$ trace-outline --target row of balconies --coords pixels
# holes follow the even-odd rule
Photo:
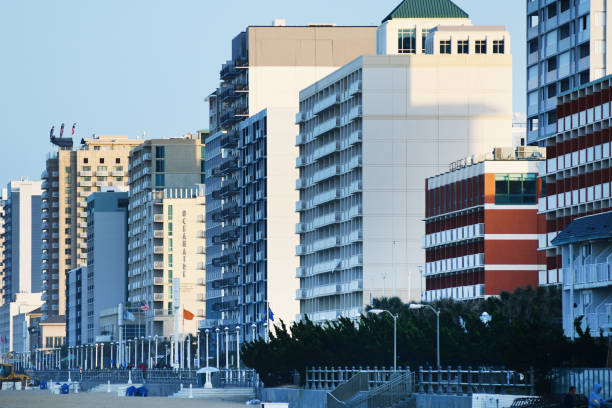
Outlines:
[[[305,289],[297,289],[296,294],[296,299],[301,300],[309,299],[328,296],[348,294],[354,292],[358,292],[363,290],[363,281],[360,279],[346,283],[315,286],[316,287]]]
[[[484,224],[480,223],[456,228],[425,235],[423,238],[423,248],[427,248],[455,243],[464,240],[479,238],[484,237]]]
[[[441,260],[429,262],[425,263],[425,269],[424,273],[426,276],[444,273],[455,272],[484,267],[485,264],[484,253],[479,253]]]
[[[569,170],[592,163],[599,160],[604,160],[610,158],[611,142],[606,143],[557,156],[546,161],[546,172],[549,174]]]
[[[421,298],[423,302],[433,302],[449,298],[456,300],[467,300],[481,298],[485,296],[484,284],[475,284],[477,285],[472,285],[432,290],[422,292]]]

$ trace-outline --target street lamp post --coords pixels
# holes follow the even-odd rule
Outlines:
[[[236,347],[237,345],[236,354],[236,359],[237,369],[239,372],[240,368],[240,361],[239,352],[240,330],[240,326],[236,326]]]
[[[154,337],[155,345],[155,358],[154,367],[157,367],[158,351],[158,337],[157,333]]]
[[[217,327],[215,331],[216,333],[216,368],[219,369],[219,335],[220,329],[218,328]]]
[[[252,340],[254,343],[256,334],[256,329],[257,325],[254,323],[253,322],[251,326],[252,330]]]
[[[394,324],[394,358],[393,356],[394,371],[397,371],[397,320],[399,315],[394,314],[388,310],[382,309],[372,309],[368,312],[374,314],[379,315],[383,313],[387,313],[393,318]]]
[[[197,368],[199,369],[201,365],[200,352],[200,331],[199,327],[196,331],[197,335],[197,356],[196,356],[198,364],[197,363]]]
[[[207,329],[205,330],[206,338],[206,367],[208,367],[209,363],[209,340],[208,342],[209,334],[209,329]]]
[[[225,327],[226,346],[226,369],[229,370],[229,327]]]
[[[423,308],[427,308],[431,310],[436,316],[436,349],[437,363],[437,367],[440,368],[440,329],[439,324],[440,310],[435,308],[430,305],[426,304],[419,304],[411,303],[409,308],[414,310]]]

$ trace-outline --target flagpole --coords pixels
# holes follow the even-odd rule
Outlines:
[[[268,343],[269,335],[269,302],[270,301],[266,300],[266,335],[265,342]]]

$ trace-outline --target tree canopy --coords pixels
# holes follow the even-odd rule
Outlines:
[[[442,366],[503,367],[523,372],[533,367],[540,382],[544,380],[552,368],[578,366],[601,367],[606,363],[607,341],[603,337],[593,338],[588,331],[578,330],[578,338],[573,342],[564,336],[561,324],[561,296],[560,289],[540,287],[536,289],[527,288],[478,301],[458,302],[449,299],[433,303],[433,307],[440,310],[440,350]],[[303,374],[307,367],[318,366],[392,367],[393,363],[393,319],[386,313],[378,315],[366,313],[356,320],[344,318],[322,324],[315,324],[307,318],[288,327],[281,321],[267,343],[262,340],[244,343],[241,350],[242,361],[248,366],[257,370],[266,385],[271,386],[290,382],[292,373],[298,371]],[[397,331],[398,366],[435,366],[436,346],[436,315],[426,308],[414,310],[396,298],[375,299],[367,309],[386,309],[398,316]],[[484,311],[492,317],[488,322],[480,318]]]

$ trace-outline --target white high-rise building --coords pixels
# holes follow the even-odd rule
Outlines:
[[[206,173],[207,239],[207,321],[202,324],[209,329],[231,327],[229,347],[235,347],[236,326],[241,330],[240,338],[247,339],[264,335],[268,309],[272,310],[276,323],[280,318],[288,324],[294,320],[299,308],[295,297],[298,281],[293,272],[299,263],[294,251],[298,238],[293,227],[298,220],[294,205],[298,197],[294,184],[298,174],[295,164],[298,151],[293,141],[296,131],[295,116],[298,111],[298,95],[300,90],[362,54],[375,52],[375,27],[338,26],[330,25],[288,26],[282,21],[275,21],[274,26],[250,26],[232,40],[232,58],[220,70],[221,85],[210,97],[211,135],[207,143]]]
[[[41,223],[41,181],[22,181],[11,181],[7,187],[7,199],[4,206],[4,245],[5,251],[3,288],[4,288],[4,303],[13,301],[17,293],[27,293],[40,292],[41,286],[40,272],[41,262],[41,233],[40,229]]]
[[[384,23],[378,34],[379,51],[387,51],[390,55],[363,55],[300,92],[300,110],[297,119],[301,129],[296,142],[300,149],[297,165],[301,172],[296,184],[301,196],[296,206],[301,220],[296,229],[301,239],[296,251],[300,258],[297,274],[301,282],[296,294],[300,302],[300,316],[316,321],[334,319],[340,316],[357,317],[375,297],[398,296],[405,301],[420,299],[421,275],[419,268],[424,262],[423,237],[424,179],[448,169],[449,164],[463,157],[491,152],[496,145],[510,145],[512,138],[512,62],[509,33],[503,27],[470,25],[466,15],[451,2],[439,2],[433,13],[427,1],[404,1]],[[440,24],[447,24],[451,16],[458,25],[438,25],[427,32],[424,53],[412,44],[422,33],[413,37],[420,18],[426,21],[425,28],[432,26],[430,19],[439,18]],[[390,46],[394,41],[411,52],[398,52]],[[410,36],[407,44],[403,41],[407,30]]]

